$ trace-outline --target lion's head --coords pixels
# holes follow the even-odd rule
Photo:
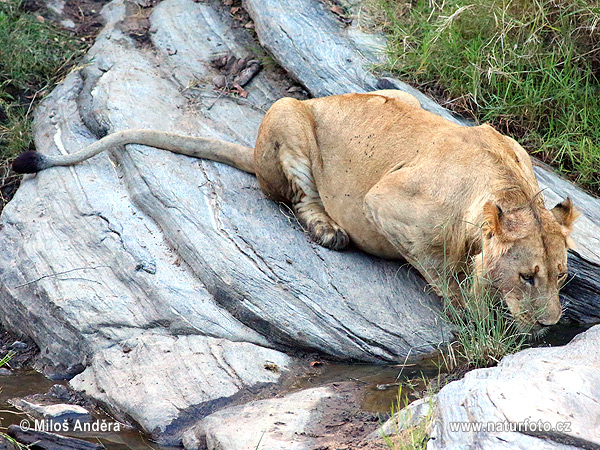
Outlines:
[[[568,198],[550,211],[546,209],[538,202],[522,207],[506,211],[496,204],[488,202],[484,205],[483,254],[478,265],[478,274],[484,274],[491,286],[500,292],[510,311],[517,323],[531,326],[536,330],[555,324],[559,321],[562,311],[558,293],[560,288],[567,278],[567,249],[573,246],[569,236],[574,222],[579,214],[573,206],[571,200]]]

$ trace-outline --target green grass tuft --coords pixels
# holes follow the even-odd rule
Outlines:
[[[585,188],[597,194],[600,188],[600,5],[590,0],[569,0],[562,2],[551,0],[462,0],[401,2],[396,0],[370,0],[375,4],[382,26],[388,37],[389,62],[380,68],[448,100],[448,107],[462,113],[470,111],[482,122],[490,122],[501,131],[515,137],[533,154],[552,165]]]
[[[449,371],[466,364],[469,369],[495,366],[506,355],[515,353],[525,347],[531,336],[531,329],[521,324],[517,324],[510,314],[499,296],[488,290],[478,292],[470,287],[462,290],[464,306],[457,306],[449,298],[445,299],[444,311],[446,319],[453,330],[455,340],[447,346],[446,351],[442,353],[446,367]]]
[[[408,408],[409,404],[408,398],[402,394],[402,385],[399,390],[396,403],[392,406],[391,415],[395,423],[395,434],[391,436],[383,436],[383,443],[389,448],[393,450],[425,450],[429,439],[429,429],[434,418],[435,398],[435,392],[428,390],[425,398],[421,401],[426,402],[427,408],[427,412],[422,416],[413,416],[412,410]],[[425,381],[426,386],[432,386]]]
[[[5,0],[0,3],[0,158],[5,159],[32,147],[30,117],[32,104],[39,99],[64,75],[75,59],[81,55],[84,45],[82,41],[51,25],[39,17],[21,9],[22,4],[21,0]]]
[[[20,179],[9,171],[9,162],[11,158],[24,151],[33,149],[33,139],[31,125],[33,107],[70,69],[88,45],[84,39],[75,37],[38,16],[24,10],[22,0],[0,0],[0,211],[15,191]]]

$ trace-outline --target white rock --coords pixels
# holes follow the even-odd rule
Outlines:
[[[310,450],[318,447],[318,439],[307,432],[317,418],[315,412],[323,401],[335,399],[337,395],[334,389],[327,387],[304,390],[279,398],[251,402],[244,405],[225,408],[203,419],[184,439],[184,447],[189,450],[196,449],[200,443],[206,443],[207,450],[254,450],[258,447],[262,450]]]
[[[437,396],[434,419],[428,449],[460,449],[475,445],[488,449],[516,448],[521,449],[541,448],[546,449],[581,448],[596,448],[600,443],[600,326],[595,326],[564,347],[529,349],[504,358],[497,367],[477,370],[467,373],[464,379],[453,382],[443,388]],[[471,423],[465,426],[482,426],[481,431],[455,431],[456,423]],[[513,431],[520,425],[523,431]]]

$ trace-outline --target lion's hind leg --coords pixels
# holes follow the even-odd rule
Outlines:
[[[291,202],[296,215],[301,224],[306,227],[308,233],[313,240],[324,247],[340,251],[349,245],[349,236],[327,213],[322,202],[313,176],[310,155],[316,155],[318,151],[314,130],[312,114],[302,102],[289,98],[285,98],[278,101],[270,108],[261,125],[255,151],[255,157],[258,179],[264,191],[275,198],[282,198]]]
[[[300,222],[306,226],[308,233],[314,241],[323,246],[335,250],[343,250],[349,245],[349,238],[345,230],[340,227],[326,212],[315,184],[308,160],[293,150],[282,156],[282,167],[289,181],[293,194],[291,200],[295,212]]]

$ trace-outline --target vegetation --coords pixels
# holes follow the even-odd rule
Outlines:
[[[381,68],[446,101],[445,106],[461,113],[471,112],[480,122],[490,122],[501,131],[515,137],[534,155],[551,164],[583,187],[596,194],[600,192],[600,3],[590,0],[569,0],[558,2],[551,0],[371,0],[388,38],[389,63]]]
[[[455,340],[441,353],[447,370],[451,371],[460,366],[471,368],[489,367],[496,365],[504,355],[515,353],[522,349],[527,344],[531,334],[531,329],[516,323],[499,297],[490,291],[476,292],[470,288],[463,290],[463,296],[464,306],[458,306],[448,299],[445,300],[445,316],[454,333]]]
[[[384,437],[385,445],[394,450],[425,450],[429,437],[429,430],[434,417],[435,396],[444,385],[461,378],[469,370],[496,365],[503,356],[517,352],[527,345],[531,334],[531,329],[523,325],[517,325],[499,296],[489,290],[475,288],[475,279],[470,277],[459,283],[463,305],[457,305],[457,299],[450,293],[449,284],[436,286],[444,301],[444,312],[443,316],[453,332],[453,339],[440,353],[441,362],[437,377],[429,379],[423,378],[424,393],[418,395],[428,403],[427,413],[422,417],[413,417],[410,409],[403,413],[397,414],[397,430],[393,436]],[[396,404],[392,408],[392,416],[408,406],[410,396],[402,394],[401,383]],[[402,383],[413,391],[421,382],[415,385],[409,380]],[[447,280],[450,273],[439,278]]]
[[[434,393],[428,388],[426,395],[423,401],[427,403],[427,412],[422,416],[413,416],[413,412],[410,408],[406,409],[409,401],[407,396],[403,396],[401,386],[398,393],[396,404],[392,406],[391,416],[397,419],[395,434],[391,436],[383,436],[384,443],[391,449],[396,450],[425,450],[429,439],[429,428],[432,422],[435,404]]]
[[[0,5],[0,211],[19,182],[18,177],[9,173],[8,161],[18,153],[33,148],[33,141],[31,129],[31,115],[33,106],[61,79],[83,53],[85,42],[50,24],[40,16],[24,10],[21,0],[1,0]]]

